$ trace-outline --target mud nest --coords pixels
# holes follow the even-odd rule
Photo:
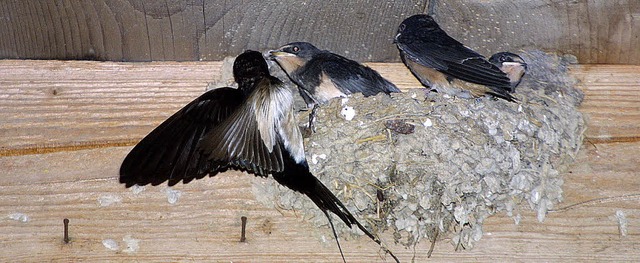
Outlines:
[[[319,109],[315,133],[304,142],[311,172],[324,182],[359,220],[374,233],[391,231],[396,242],[410,246],[424,239],[450,238],[457,248],[469,248],[483,236],[483,220],[496,213],[507,213],[518,225],[522,209],[535,209],[539,221],[543,221],[547,212],[562,200],[562,173],[574,159],[581,145],[585,128],[584,120],[577,108],[584,95],[574,88],[575,80],[568,75],[568,65],[576,60],[570,56],[558,56],[538,51],[526,51],[520,54],[528,63],[529,71],[515,93],[518,104],[487,97],[469,100],[449,97],[418,88],[390,96],[382,95],[366,98],[358,94],[345,99],[337,99]],[[327,220],[315,205],[304,196],[280,186],[272,180],[255,179],[253,189],[258,199],[281,208],[294,209],[315,225],[328,225]],[[343,238],[360,234],[341,223],[336,223],[336,228]],[[307,120],[307,112],[300,113],[301,124]]]

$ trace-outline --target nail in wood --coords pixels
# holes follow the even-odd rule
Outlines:
[[[246,240],[246,235],[245,237],[246,229],[247,217],[243,216],[241,218],[242,225],[241,228],[241,235],[240,242],[245,242]]]
[[[64,239],[63,239],[65,243],[69,243],[70,239],[69,240],[68,229],[69,219],[65,218],[63,221],[64,227]]]

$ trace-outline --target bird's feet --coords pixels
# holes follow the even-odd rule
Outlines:
[[[314,104],[314,106],[309,115],[308,129],[313,133],[317,132],[316,131],[315,127],[315,123],[317,115],[317,111],[319,107],[318,104]]]

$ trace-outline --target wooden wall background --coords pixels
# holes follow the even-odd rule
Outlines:
[[[378,61],[391,62],[399,60],[392,38],[399,23],[407,16],[427,10],[429,0],[395,1],[368,0],[348,1],[255,0],[241,1],[203,0],[26,0],[18,1],[2,0],[0,4],[0,58],[31,59],[89,59],[123,61],[175,60],[179,61],[216,60],[235,55],[246,49],[269,49],[293,41],[303,40],[362,61]],[[640,64],[640,0],[519,0],[515,1],[485,0],[432,0],[431,9],[442,26],[453,36],[486,55],[499,51],[532,48],[575,54],[581,63]]]
[[[166,185],[147,187],[140,193],[118,184],[118,169],[124,157],[135,143],[171,114],[202,93],[208,82],[220,82],[222,62],[161,62],[139,63],[75,61],[0,60],[0,234],[0,262],[342,262],[328,226],[317,227],[310,223],[305,211],[282,210],[269,205],[270,200],[258,200],[252,192],[257,182],[266,181],[238,172],[230,172],[187,184],[179,184],[171,188],[183,193],[176,204],[169,203]],[[382,237],[403,263],[416,262],[640,262],[640,143],[640,65],[573,65],[570,72],[580,81],[577,87],[586,94],[580,110],[585,116],[588,127],[584,144],[572,166],[562,174],[564,201],[539,224],[534,212],[521,205],[519,225],[504,213],[487,218],[483,226],[484,235],[474,248],[456,252],[449,236],[441,235],[431,259],[426,257],[431,243],[424,239],[414,248],[392,243],[392,231],[385,231]],[[348,263],[393,261],[380,256],[378,246],[365,237],[344,238],[340,240]],[[403,90],[422,87],[402,63],[368,63]],[[248,217],[246,244],[240,242],[240,216]],[[63,243],[63,218],[70,219],[70,244]],[[120,247],[102,244],[108,239]]]
[[[534,48],[575,54],[582,64],[632,64],[628,65],[573,65],[571,69],[586,97],[581,107],[588,125],[585,142],[574,165],[563,174],[564,208],[548,215],[545,223],[537,223],[534,211],[523,211],[521,224],[502,214],[486,219],[483,237],[474,249],[455,253],[447,236],[437,243],[433,258],[427,259],[428,241],[410,249],[392,243],[392,250],[405,262],[511,262],[640,261],[640,155],[640,0],[521,0],[307,1],[121,0],[0,0],[0,58],[16,58],[21,60],[0,60],[0,234],[0,262],[182,261],[239,262],[341,262],[335,243],[324,239],[330,230],[309,225],[300,211],[281,211],[268,207],[249,193],[253,185],[246,175],[232,172],[216,178],[174,187],[184,194],[177,205],[168,204],[164,187],[149,187],[138,196],[117,183],[117,169],[129,148],[166,117],[203,92],[207,83],[221,80],[221,59],[248,49],[270,49],[291,41],[305,40],[361,61],[398,62],[398,53],[391,40],[399,23],[407,16],[429,10],[451,35],[487,55],[498,51]],[[342,241],[348,262],[384,262],[370,241],[362,238]],[[372,63],[368,64],[404,89],[420,86],[401,63]],[[164,62],[140,63],[27,60],[23,59],[89,59],[123,61],[167,60]],[[238,243],[242,215],[249,217],[247,243]],[[62,242],[62,218],[70,218],[70,244]],[[100,201],[104,197],[118,197],[116,203],[104,207]],[[140,241],[136,249],[128,247],[127,237]],[[108,238],[118,243],[119,249],[102,245]],[[209,60],[214,62],[171,62]]]

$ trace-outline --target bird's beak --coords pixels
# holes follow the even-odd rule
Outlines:
[[[397,44],[398,42],[398,38],[400,37],[401,33],[397,33],[394,38],[393,40],[393,44]]]
[[[295,56],[294,54],[283,51],[281,47],[280,49],[272,50],[269,51],[269,56],[271,59],[275,59],[276,57],[280,57]]]
[[[523,62],[502,62],[503,66],[512,67],[517,67],[519,66],[527,70],[527,64]]]

